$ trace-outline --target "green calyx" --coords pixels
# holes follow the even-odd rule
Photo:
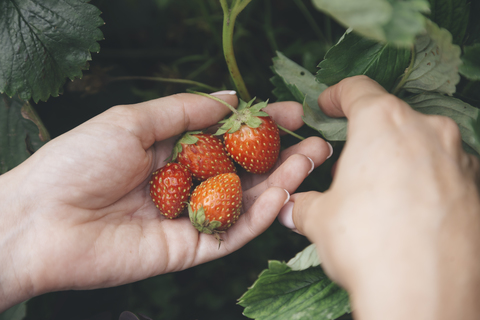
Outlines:
[[[225,105],[231,110],[233,114],[227,119],[218,122],[223,124],[217,131],[214,135],[221,135],[227,132],[232,133],[237,131],[240,129],[241,125],[245,124],[252,128],[257,128],[261,125],[262,121],[257,117],[265,117],[269,115],[261,110],[268,105],[268,101],[262,102],[252,105],[256,98],[251,99],[248,103],[239,98],[239,104],[237,109],[236,109],[225,101],[218,98],[217,97],[200,92],[192,91],[192,93],[207,97],[211,99],[219,102]]]
[[[203,132],[201,131],[189,131],[184,134],[176,143],[173,149],[172,154],[167,160],[170,160],[175,161],[179,153],[181,153],[183,149],[182,144],[193,144],[197,143],[198,139],[198,138],[193,135],[197,134],[201,134]]]
[[[199,231],[203,233],[217,235],[218,233],[222,233],[225,231],[221,231],[215,230],[221,226],[221,222],[213,220],[214,221],[209,221],[205,216],[205,211],[202,205],[197,211],[193,211],[193,210],[190,204],[188,204],[188,209],[190,220],[193,226]],[[219,240],[218,236],[215,237]]]
[[[235,112],[227,119],[220,121],[224,124],[216,131],[215,135],[221,135],[227,133],[225,132],[232,133],[238,131],[243,124],[245,124],[252,128],[258,128],[263,122],[258,118],[268,116],[268,114],[261,110],[267,106],[269,100],[252,105],[255,100],[255,98],[247,102],[239,99],[239,105]]]
[[[197,211],[194,212],[189,202],[188,207],[189,217],[192,224],[198,231],[206,234],[213,235],[218,242],[218,248],[220,248],[222,240],[219,235],[221,233],[225,233],[225,231],[216,230],[221,226],[221,222],[216,220],[210,221],[205,217],[205,211],[202,205]]]

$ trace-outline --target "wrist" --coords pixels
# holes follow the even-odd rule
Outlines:
[[[31,248],[28,248],[26,239],[28,231],[28,215],[29,199],[22,194],[21,182],[19,184],[18,174],[21,169],[18,167],[0,176],[0,282],[0,313],[16,304],[28,299],[34,295],[34,286],[30,278],[30,269],[35,265],[28,261],[28,256]]]

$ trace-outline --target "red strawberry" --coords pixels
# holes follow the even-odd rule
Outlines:
[[[236,172],[234,164],[225,151],[225,147],[221,139],[210,134],[204,134],[198,131],[196,132],[187,132],[177,143],[174,148],[173,159],[189,168],[194,178],[203,181],[209,178],[223,173]]]
[[[232,133],[229,132],[224,134],[225,144],[229,155],[238,163],[249,172],[259,174],[268,172],[275,164],[278,158],[280,149],[280,142],[279,131],[277,126],[271,117],[258,117],[262,123],[257,128],[253,128],[245,124],[241,126],[239,130]]]
[[[218,239],[218,233],[222,233],[233,225],[238,219],[241,211],[242,193],[240,178],[234,173],[224,173],[208,179],[200,184],[194,191],[191,197],[190,203],[188,207],[189,211],[190,219],[194,227],[201,232],[209,234],[214,234]]]
[[[153,172],[150,182],[150,195],[157,208],[158,208],[163,215],[170,219],[176,218],[183,210],[186,207],[192,186],[192,177],[190,172],[187,168],[180,164],[174,163],[168,163],[167,165]]]
[[[279,129],[271,117],[266,113],[260,110],[267,105],[267,102],[258,103],[252,106],[253,100],[247,103],[240,100],[239,108],[236,111],[228,120],[224,121],[224,125],[218,130],[216,134],[224,134],[225,144],[228,153],[233,159],[249,172],[257,174],[268,172],[274,165],[277,161],[280,149],[280,142]]]

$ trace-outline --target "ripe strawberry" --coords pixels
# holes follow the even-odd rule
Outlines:
[[[213,234],[219,241],[218,233],[222,233],[233,225],[238,219],[241,211],[242,193],[240,178],[234,173],[224,173],[208,179],[200,184],[194,191],[191,197],[190,203],[188,206],[190,219],[194,227],[201,232],[208,234]]]
[[[236,111],[228,120],[224,121],[224,125],[218,130],[216,134],[224,134],[225,144],[228,154],[238,163],[249,172],[257,174],[266,173],[273,167],[277,160],[280,150],[280,142],[279,129],[271,117],[266,113],[260,110],[266,106],[267,102],[258,103],[252,106],[253,100],[247,103],[240,100],[239,108]]]
[[[167,165],[153,172],[150,182],[150,195],[157,208],[158,208],[163,215],[170,219],[176,218],[183,210],[186,207],[192,186],[192,177],[190,172],[187,168],[180,164],[174,163],[168,163]]]
[[[177,143],[174,148],[173,159],[189,168],[194,178],[203,181],[209,178],[223,173],[236,172],[236,170],[233,162],[227,154],[225,147],[221,139],[210,134],[205,134],[198,131],[194,132],[187,132]]]
[[[247,125],[242,125],[239,130],[233,133],[227,132],[224,136],[227,151],[233,159],[249,172],[259,174],[268,172],[275,164],[278,158],[280,149],[280,140],[278,128],[273,120],[269,117],[259,117],[262,123],[259,127],[253,128]]]

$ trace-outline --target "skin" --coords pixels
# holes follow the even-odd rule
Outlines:
[[[378,84],[364,76],[347,79],[325,90],[319,97],[319,104],[326,114],[336,117],[346,116],[349,120],[347,143],[340,157],[331,188],[324,193],[312,192],[294,195],[281,213],[280,219],[316,244],[324,268],[331,278],[345,288],[350,294],[355,319],[365,320],[388,319],[392,320],[403,319],[478,319],[480,305],[477,300],[480,295],[480,235],[479,160],[463,151],[458,127],[451,119],[438,116],[426,116],[414,111],[404,102],[389,94]]]
[[[182,270],[226,255],[240,248],[269,227],[286,201],[312,169],[322,163],[330,154],[327,142],[315,137],[307,139],[283,151],[275,168],[268,174],[242,176],[243,198],[243,213],[237,223],[222,236],[223,240],[220,250],[214,237],[197,232],[187,217],[169,220],[160,215],[149,196],[149,180],[152,172],[165,164],[164,160],[169,156],[176,138],[185,131],[202,129],[214,125],[229,112],[225,106],[208,98],[190,94],[180,94],[133,105],[114,107],[48,143],[23,163],[0,177],[0,312],[28,298],[47,292],[72,289],[88,289],[115,286],[143,279],[160,274]],[[302,106],[296,103],[287,102],[269,105],[265,110],[282,126],[294,131],[301,126]],[[216,96],[236,106],[237,96],[227,94]]]

